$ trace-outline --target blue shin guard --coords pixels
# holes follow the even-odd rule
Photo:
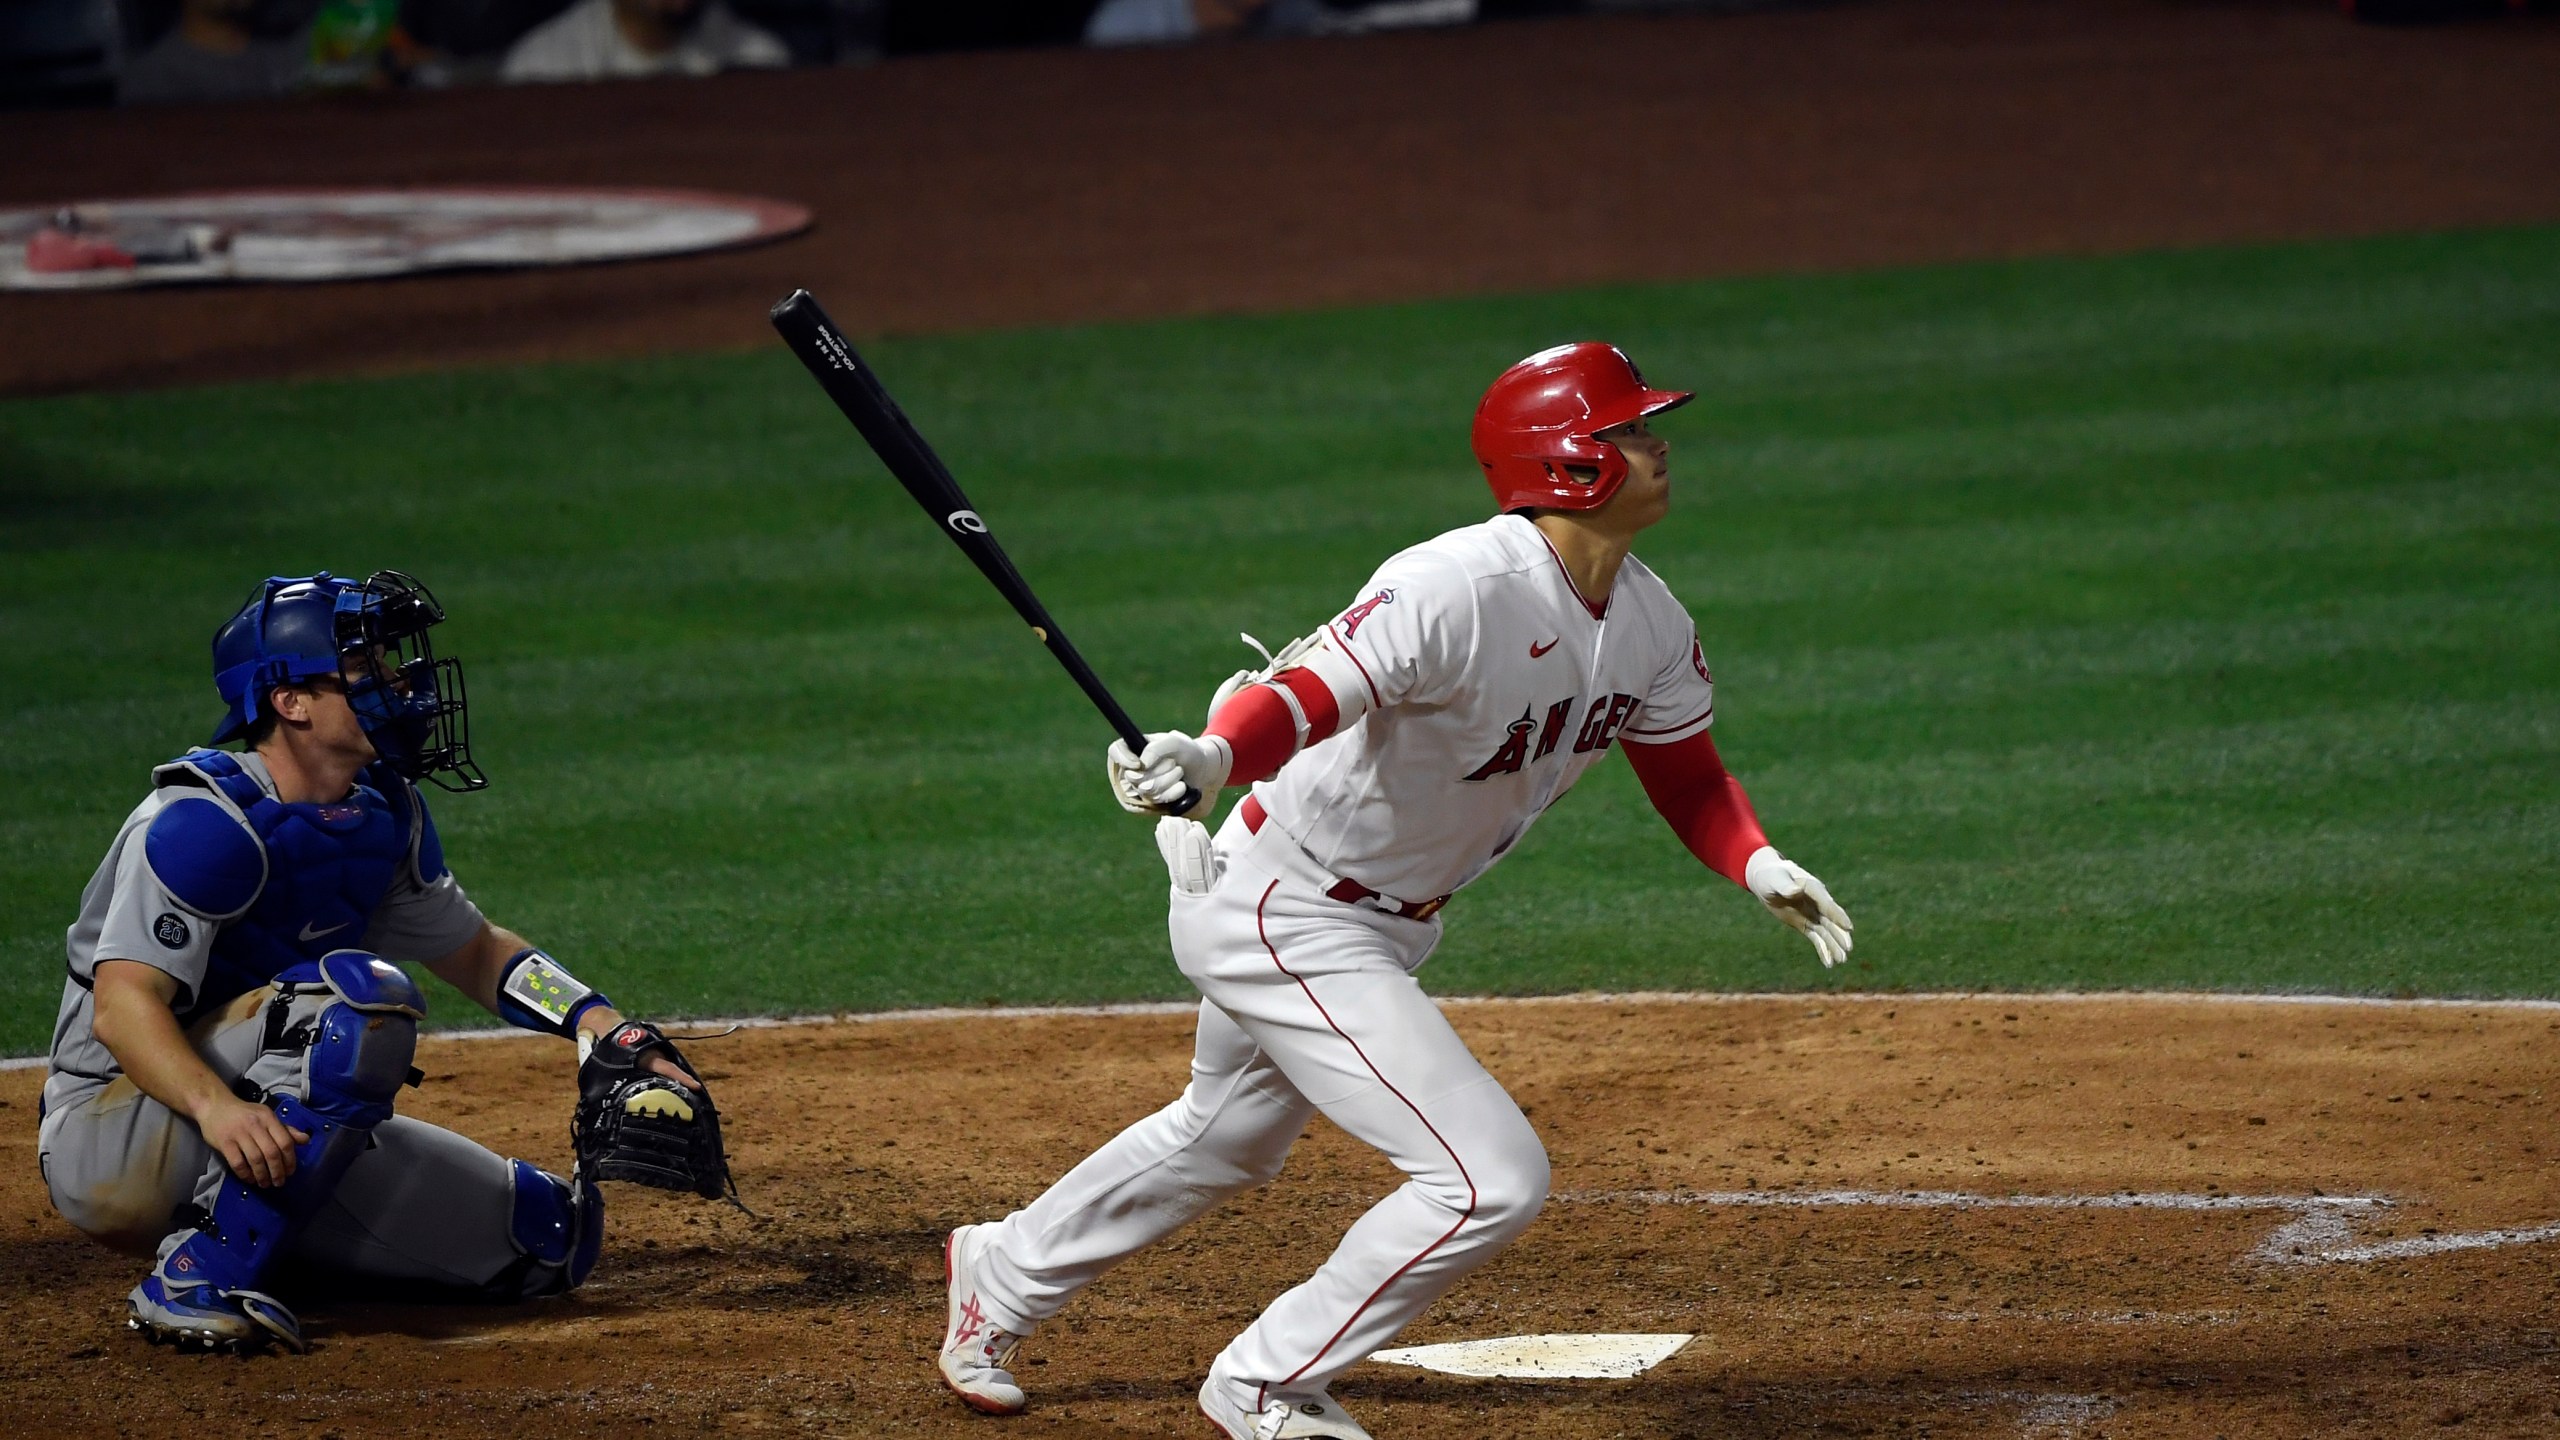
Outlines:
[[[313,966],[332,997],[307,1022],[276,1038],[276,1044],[302,1049],[300,1087],[279,1086],[266,1098],[283,1122],[309,1137],[296,1145],[294,1173],[280,1186],[261,1189],[226,1173],[208,1206],[193,1207],[190,1226],[164,1240],[156,1267],[129,1295],[133,1326],[151,1339],[221,1348],[253,1348],[277,1340],[298,1351],[305,1348],[297,1320],[280,1301],[256,1288],[305,1221],[325,1203],[378,1126],[393,1113],[392,1099],[407,1077],[425,1001],[414,981],[398,967],[361,952],[339,951]]]
[[[603,1236],[604,1198],[595,1185],[581,1177],[564,1180],[520,1159],[511,1161],[510,1238],[520,1255],[486,1287],[486,1299],[513,1301],[563,1293],[581,1284],[598,1260]]]

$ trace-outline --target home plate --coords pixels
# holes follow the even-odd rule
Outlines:
[[[1449,1374],[1479,1378],[1538,1379],[1632,1378],[1662,1362],[1690,1342],[1692,1334],[1549,1334],[1516,1336],[1377,1351],[1368,1358],[1383,1363],[1412,1366]]]

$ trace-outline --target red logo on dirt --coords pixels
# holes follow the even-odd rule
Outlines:
[[[1354,606],[1340,617],[1343,639],[1347,641],[1353,636],[1361,623],[1380,606],[1393,601],[1395,592],[1391,587],[1380,591],[1369,599]]]

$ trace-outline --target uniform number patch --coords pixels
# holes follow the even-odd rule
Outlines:
[[[152,932],[158,943],[171,950],[182,950],[188,945],[192,937],[190,928],[180,916],[173,912],[164,912],[155,922]]]

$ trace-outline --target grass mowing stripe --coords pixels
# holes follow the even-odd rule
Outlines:
[[[1697,613],[1720,682],[1721,742],[1783,844],[1827,878],[1861,918],[1858,961],[1839,975],[1675,849],[1622,766],[1605,766],[1457,906],[1430,981],[1440,989],[2155,986],[2560,995],[2549,872],[2560,826],[2560,230],[2521,231],[1622,289],[1314,314],[889,341],[867,347],[1079,642],[1147,724],[1189,723],[1249,629],[1276,643],[1333,611],[1385,553],[1482,512],[1463,427],[1483,380],[1520,352],[1600,333],[1704,399],[1672,419],[1676,513],[1639,548]],[[1069,687],[780,353],[0,403],[0,1042],[41,1046],[58,993],[60,928],[146,769],[210,727],[204,637],[259,574],[400,563],[429,579],[455,614],[443,638],[472,665],[475,732],[500,788],[437,803],[449,847],[472,893],[637,1007],[705,1013],[1175,996],[1151,845],[1101,797],[1096,728]],[[440,994],[439,1024],[476,1018]]]

